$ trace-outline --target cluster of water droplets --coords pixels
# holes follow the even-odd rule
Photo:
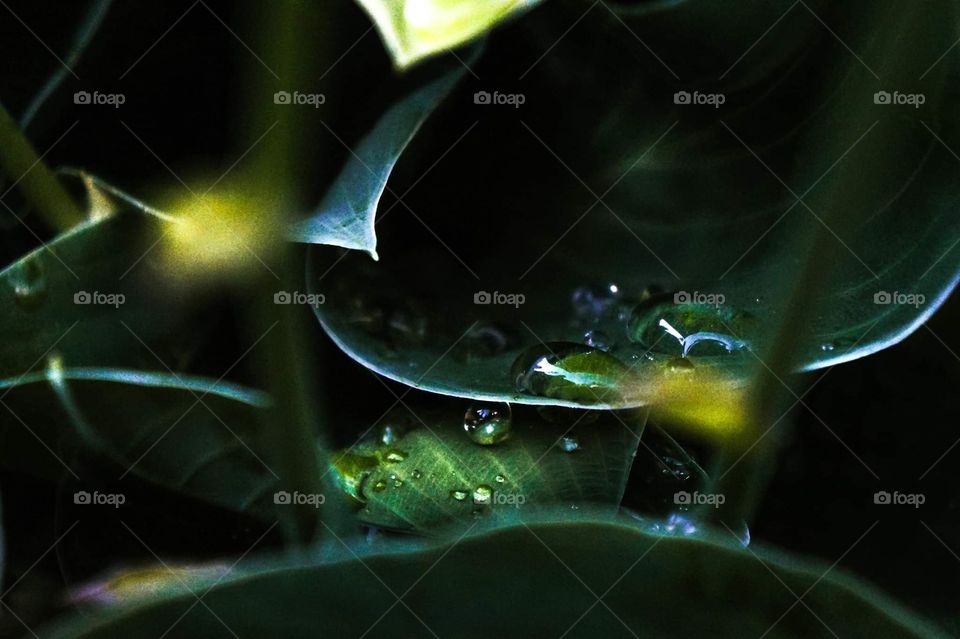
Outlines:
[[[649,287],[637,295],[628,296],[618,284],[608,284],[603,286],[579,287],[571,295],[571,329],[583,335],[580,341],[542,343],[532,346],[517,356],[511,370],[511,376],[519,392],[586,404],[614,403],[622,397],[620,385],[631,380],[630,372],[650,363],[665,362],[667,370],[681,373],[695,370],[697,359],[729,357],[752,348],[752,340],[757,331],[757,320],[752,314],[716,301],[708,304],[690,300],[689,296],[666,293],[656,287]]]

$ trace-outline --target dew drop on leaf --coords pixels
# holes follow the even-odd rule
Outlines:
[[[559,446],[565,453],[571,453],[576,451],[580,449],[580,445],[578,439],[573,436],[565,436],[560,439]]]
[[[491,487],[482,483],[474,489],[473,497],[474,503],[480,505],[488,505],[491,503],[493,491]]]
[[[674,295],[658,295],[636,305],[627,323],[627,333],[631,340],[654,352],[684,357],[696,348],[696,355],[707,356],[721,355],[750,346],[748,339],[756,330],[756,319],[751,315],[721,303],[712,304],[693,302],[676,304]]]
[[[551,342],[530,347],[519,355],[512,366],[511,373],[515,381],[517,390],[535,395],[587,404],[601,403],[614,400],[627,376],[628,368],[617,358],[603,351],[581,344],[570,342]]]
[[[512,413],[509,404],[474,404],[469,407],[464,418],[464,429],[473,442],[482,445],[493,445],[503,442],[510,436],[512,427]]]
[[[30,256],[18,262],[12,267],[7,276],[9,284],[13,287],[16,304],[22,309],[29,311],[37,309],[47,297],[47,281],[44,268],[40,259],[35,256]]]
[[[465,490],[458,489],[450,491],[450,496],[454,499],[458,501],[464,501],[467,497],[469,493]]]
[[[403,451],[394,449],[386,452],[384,458],[387,462],[394,463],[398,463],[404,461],[408,455]]]

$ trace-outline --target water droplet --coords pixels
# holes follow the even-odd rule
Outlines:
[[[385,455],[385,461],[393,463],[398,463],[404,461],[407,457],[407,453],[400,450],[394,449],[388,451]]]
[[[404,419],[391,418],[389,422],[385,424],[380,428],[378,437],[379,443],[385,446],[393,446],[413,427],[413,423]]]
[[[589,404],[615,401],[622,383],[630,370],[615,357],[603,351],[581,344],[569,342],[553,342],[529,348],[519,355],[512,366],[511,373],[519,391],[541,396]]]
[[[420,479],[422,476],[422,472],[419,470],[415,469],[411,474],[412,479]]]
[[[580,449],[580,445],[578,439],[574,436],[565,436],[560,439],[559,445],[562,450],[567,453],[571,453],[576,451]]]
[[[7,275],[8,282],[13,287],[16,303],[21,309],[29,311],[37,309],[47,297],[47,281],[43,264],[39,257],[30,256],[14,264]]]
[[[821,344],[821,350],[825,352],[830,352],[835,350],[836,346],[834,343],[830,342],[826,343]]]
[[[394,474],[390,474],[388,478],[392,483],[395,488],[400,488],[404,483],[402,479],[398,475]]]
[[[499,483],[504,483],[506,482],[506,478],[505,476],[501,474],[497,474],[495,477],[495,481]]]
[[[377,492],[381,492],[385,489],[387,485],[385,481],[381,480],[379,480],[373,485],[373,490]]]
[[[600,330],[594,329],[593,330],[589,330],[584,333],[584,344],[591,347],[604,351],[610,351],[612,344],[607,334]]]
[[[631,340],[654,352],[685,356],[695,349],[698,356],[715,356],[750,347],[746,337],[756,332],[756,319],[751,315],[722,304],[690,303],[675,303],[673,295],[664,294],[654,296],[635,307],[627,324],[627,331]]]
[[[595,322],[604,317],[620,298],[620,289],[618,285],[610,283],[604,286],[583,286],[574,290],[571,296],[571,300],[576,318],[581,321]]]
[[[454,499],[458,501],[464,501],[468,496],[468,491],[458,489],[450,491],[450,496]]]
[[[477,404],[469,406],[464,418],[464,429],[474,442],[481,445],[493,445],[504,441],[511,435],[512,421],[512,412],[508,404]]]
[[[379,465],[379,460],[374,456],[346,452],[339,456],[332,464],[332,474],[341,489],[358,502],[362,503],[366,501],[363,495],[363,486],[368,477]]]
[[[491,503],[493,491],[490,486],[483,484],[476,487],[473,494],[473,500],[475,504],[482,505],[488,505]]]

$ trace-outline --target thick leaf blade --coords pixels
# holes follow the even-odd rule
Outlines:
[[[318,280],[334,259],[315,249],[307,285],[329,294],[317,317],[342,349],[372,370],[418,388],[457,396],[526,403],[564,404],[563,400],[518,393],[511,367],[518,354],[539,342],[583,342],[585,331],[600,328],[647,385],[625,406],[655,402],[661,366],[647,367],[622,320],[581,322],[573,298],[581,288],[615,282],[622,293],[616,315],[627,314],[648,290],[723,296],[725,306],[758,319],[751,337],[756,353],[781,320],[776,302],[790,289],[805,238],[830,206],[869,212],[858,224],[827,230],[841,247],[830,279],[809,297],[815,316],[796,337],[797,370],[814,370],[863,357],[904,340],[935,312],[959,282],[960,266],[953,242],[959,232],[955,180],[960,133],[955,124],[957,65],[948,58],[930,66],[956,40],[953,23],[928,12],[908,20],[911,5],[890,0],[881,7],[884,20],[851,20],[866,3],[842,10],[827,3],[751,3],[747,21],[710,2],[682,2],[636,19],[595,8],[541,61],[529,68],[523,108],[470,106],[471,87],[451,98],[461,116],[436,145],[441,149],[478,117],[481,123],[418,187],[410,204],[429,231],[408,220],[383,219],[382,268],[345,256],[338,265],[336,282]],[[579,14],[543,11],[521,24],[528,39],[550,46]],[[714,358],[691,351],[696,368],[713,366],[742,381],[758,363],[753,356]],[[475,322],[500,330],[493,352],[457,358]],[[481,70],[486,86],[509,80],[510,58],[491,48]],[[725,95],[725,108],[675,103],[675,94],[696,89]],[[924,94],[923,108],[876,102],[875,89]],[[524,295],[523,304],[476,303],[476,296],[495,292]],[[647,55],[625,26],[659,54],[637,69],[621,61]],[[459,214],[453,219],[440,194],[456,198]],[[568,112],[597,126],[571,128]],[[776,33],[749,47],[781,16]],[[820,20],[843,31],[841,44]],[[695,87],[672,76],[705,78]],[[563,115],[553,107],[556,94],[564,95]],[[751,50],[742,60],[730,53]]]
[[[268,562],[235,571],[205,591],[204,601],[217,617],[195,605],[196,595],[186,592],[122,609],[107,609],[62,627],[51,636],[68,639],[116,636],[151,637],[166,630],[173,636],[261,636],[312,637],[319,635],[393,637],[488,635],[588,637],[634,635],[648,637],[704,636],[733,637],[765,635],[778,638],[821,637],[942,637],[942,633],[871,587],[819,562],[808,562],[765,549],[751,553],[723,540],[655,537],[630,524],[563,512],[492,531],[478,528],[457,541],[436,545],[361,546],[329,548],[315,560],[298,559],[298,563]],[[806,593],[803,606],[797,606],[795,593]],[[404,593],[402,611],[393,593]],[[596,605],[600,592],[604,606]]]

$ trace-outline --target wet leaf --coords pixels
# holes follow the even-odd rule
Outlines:
[[[463,412],[451,411],[424,413],[422,421],[408,422],[409,431],[390,438],[386,445],[382,437],[333,456],[333,469],[339,483],[359,504],[358,517],[365,523],[385,528],[431,534],[452,523],[469,525],[479,518],[501,519],[517,509],[533,513],[560,503],[572,508],[603,504],[613,511],[619,506],[646,418],[644,413],[616,415],[607,414],[595,422],[584,412],[575,413],[569,426],[549,423],[529,408],[515,410],[511,419],[507,439],[483,446],[465,432]],[[385,427],[396,423],[401,417],[387,417]]]
[[[126,607],[92,610],[50,635],[62,639],[109,637],[155,637],[157,630],[170,628],[173,636],[273,636],[362,635],[376,637],[463,636],[465,627],[471,636],[510,635],[587,637],[633,635],[660,638],[683,636],[766,636],[780,639],[818,637],[940,637],[945,635],[865,583],[820,562],[806,561],[767,549],[746,551],[725,538],[656,537],[629,523],[562,511],[491,531],[480,524],[463,538],[441,543],[382,543],[328,546],[311,558],[252,562],[238,566],[229,575],[191,586],[207,606],[196,606],[196,595],[187,591]],[[795,593],[805,593],[801,607]],[[404,593],[401,607],[395,593]]]
[[[954,23],[902,1],[888,0],[881,7],[862,2],[840,8],[829,3],[749,2],[735,13],[714,3],[687,1],[636,16],[597,5],[588,12],[556,3],[526,18],[487,51],[476,81],[451,95],[452,113],[443,131],[424,126],[424,168],[443,156],[405,201],[417,216],[393,215],[381,221],[381,264],[315,247],[307,285],[328,295],[316,312],[323,327],[346,353],[382,375],[425,390],[464,397],[525,403],[636,406],[676,396],[678,373],[702,377],[682,412],[737,418],[731,407],[703,406],[696,396],[710,377],[733,389],[751,374],[782,319],[778,305],[793,284],[809,236],[831,209],[842,211],[826,232],[839,246],[827,279],[808,295],[814,318],[796,337],[796,370],[813,370],[863,357],[904,340],[938,309],[960,279],[956,174],[960,132],[956,124],[958,66],[956,58],[939,58],[956,40]],[[525,349],[556,343],[594,343],[630,370],[619,393],[554,397],[518,389],[512,366]],[[523,93],[523,105],[476,103],[475,92]],[[395,176],[388,187],[398,192],[419,175]],[[942,3],[939,15],[954,15],[952,3]],[[581,15],[575,30],[556,41]]]
[[[166,488],[227,509],[263,516],[272,513],[275,478],[265,458],[261,435],[260,411],[270,403],[265,394],[227,382],[170,373],[119,369],[65,368],[0,380],[6,410],[0,418],[0,440],[4,454],[0,459],[0,466],[55,481],[62,478],[86,480],[79,459],[97,459],[114,467],[118,476],[131,474]]]

